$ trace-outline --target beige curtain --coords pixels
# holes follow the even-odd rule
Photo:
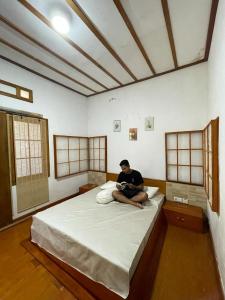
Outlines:
[[[28,117],[18,116],[14,115],[13,118],[14,151],[15,153],[16,179],[17,201],[17,211],[20,212],[34,207],[49,201],[48,182],[48,164],[47,122],[47,120]]]

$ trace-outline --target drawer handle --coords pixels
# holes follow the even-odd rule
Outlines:
[[[177,216],[176,219],[179,220],[180,220],[180,217]]]
[[[181,218],[181,221],[184,222],[184,218]]]

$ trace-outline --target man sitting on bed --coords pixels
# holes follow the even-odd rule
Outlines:
[[[144,183],[141,173],[135,170],[131,169],[128,160],[122,160],[120,164],[122,171],[119,175],[117,181],[118,183],[125,182],[127,183],[123,189],[121,185],[117,184],[117,190],[112,193],[113,197],[118,201],[124,203],[130,204],[140,208],[143,208],[142,202],[146,201],[148,198],[147,194],[143,191]]]

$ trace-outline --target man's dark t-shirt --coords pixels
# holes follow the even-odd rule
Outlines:
[[[132,183],[132,184],[137,186],[143,183],[144,182],[142,177],[141,173],[135,170],[132,170],[132,172],[128,174],[126,174],[123,172],[120,173],[118,177],[117,182],[121,183],[122,182],[124,181],[128,183]],[[131,198],[139,193],[141,191],[138,189],[131,189],[127,187],[122,191],[126,197]]]

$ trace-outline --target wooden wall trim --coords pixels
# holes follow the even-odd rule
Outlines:
[[[179,67],[178,66],[176,51],[174,39],[173,34],[171,22],[169,10],[168,4],[167,0],[161,0],[164,16],[166,24],[168,36],[172,53],[174,64],[175,68]]]
[[[54,29],[50,21],[43,15],[37,10],[26,0],[17,0],[25,7],[34,15],[41,21],[60,36],[69,44],[87,59],[97,66],[100,69],[106,74],[110,77],[120,85],[122,84],[119,80],[108,71],[92,57],[74,42],[68,37],[62,34],[61,34]]]
[[[143,46],[132,24],[120,0],[113,0],[115,5],[117,8],[127,27],[134,40],[143,56],[151,71],[154,75],[156,73],[154,68]]]
[[[210,19],[208,29],[206,44],[205,49],[205,59],[208,60],[212,39],[214,28],[216,16],[219,0],[212,0],[211,11],[210,15]]]
[[[3,112],[0,112],[0,156],[1,160],[0,165],[0,228],[9,224],[12,222],[12,216],[11,195],[11,190],[10,167],[9,153],[8,142],[8,133],[7,118],[7,114]]]
[[[166,182],[165,180],[153,179],[147,178],[143,178],[144,180],[144,185],[149,186],[159,187],[161,194],[162,192],[165,196],[166,194]],[[118,175],[119,174],[113,173],[106,173],[106,180],[109,181],[107,180],[117,181]]]
[[[96,26],[89,17],[84,11],[81,7],[77,2],[76,0],[66,0],[66,1],[68,4],[76,14],[85,24],[89,29],[97,38],[102,44],[111,54],[119,63],[122,67],[133,79],[133,80],[137,80],[136,76],[135,76],[121,58],[117,53],[112,47],[105,37],[102,34]]]
[[[96,83],[105,89],[107,89],[107,87],[97,80],[91,76],[86,73],[82,70],[67,60],[43,44],[36,40],[34,38],[27,34],[18,27],[4,17],[2,16],[0,16],[0,21],[4,22],[7,25],[34,43],[38,46],[40,47],[51,54],[56,57],[60,60],[85,76]]]

